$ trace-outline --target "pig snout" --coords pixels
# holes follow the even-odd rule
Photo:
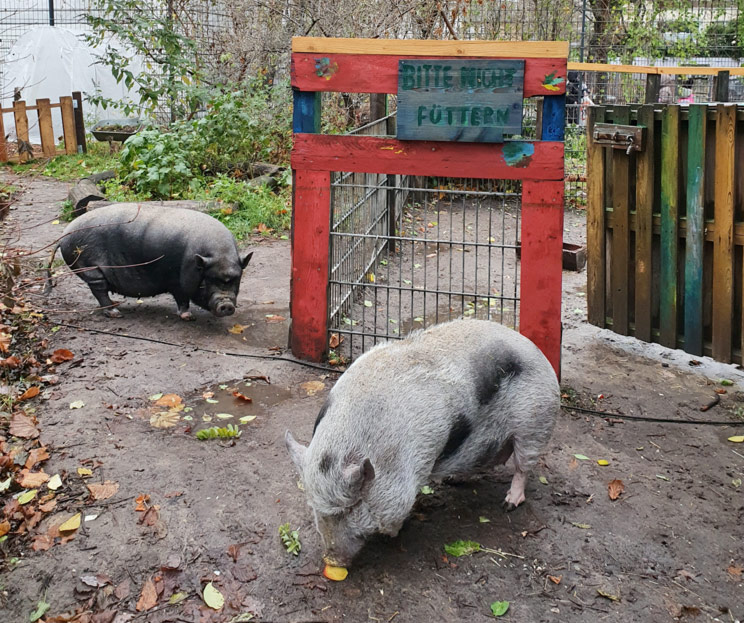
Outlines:
[[[232,298],[228,297],[223,294],[217,294],[212,296],[209,307],[211,313],[217,317],[223,317],[233,315],[236,309],[235,302]]]
[[[363,537],[352,533],[351,527],[345,519],[327,518],[317,516],[317,528],[323,544],[323,561],[329,565],[341,567],[349,567],[353,559],[362,548],[365,542]]]

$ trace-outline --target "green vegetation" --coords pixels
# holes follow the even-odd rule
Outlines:
[[[118,154],[111,152],[109,144],[96,142],[92,137],[88,137],[87,145],[88,149],[87,153],[81,154],[61,155],[46,161],[40,165],[39,161],[31,161],[26,163],[10,165],[14,172],[21,174],[39,173],[63,181],[74,181],[92,174],[116,168],[118,164]]]

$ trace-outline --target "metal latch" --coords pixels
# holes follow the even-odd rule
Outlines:
[[[608,145],[616,149],[624,149],[628,155],[633,151],[642,151],[645,126],[639,126],[623,125],[604,123],[596,123],[594,129],[592,137],[595,143],[603,145]]]

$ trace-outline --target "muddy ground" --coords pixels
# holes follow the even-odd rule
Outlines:
[[[11,561],[6,540],[0,578],[0,619],[5,623],[27,622],[42,598],[50,604],[46,621],[225,621],[254,620],[294,623],[316,621],[488,621],[491,602],[509,601],[503,620],[523,623],[558,622],[705,620],[735,621],[744,618],[742,571],[744,564],[744,449],[726,438],[742,432],[744,376],[736,367],[719,365],[630,340],[585,325],[585,274],[565,273],[563,383],[565,400],[621,414],[681,420],[720,420],[739,423],[728,427],[624,421],[562,411],[550,448],[527,486],[527,502],[510,515],[500,509],[510,478],[508,467],[467,484],[433,485],[397,538],[376,538],[362,551],[345,582],[334,583],[322,577],[319,540],[282,440],[286,428],[306,443],[310,438],[314,419],[336,375],[275,359],[286,345],[289,290],[289,246],[282,240],[253,240],[254,258],[244,277],[237,315],[219,320],[198,309],[195,322],[180,322],[170,296],[122,304],[123,319],[113,321],[91,312],[95,300],[77,277],[62,277],[47,303],[49,350],[68,348],[75,358],[56,367],[61,380],[34,399],[42,440],[52,453],[43,470],[63,476],[56,509],[35,528],[38,536],[81,510],[86,520],[69,541],[35,552],[26,538],[18,561]],[[18,182],[25,190],[5,227],[21,228],[19,246],[38,249],[56,239],[64,224],[52,224],[68,186],[54,181],[24,179]],[[198,441],[193,432],[216,423],[223,425],[252,414],[238,441]],[[151,395],[176,393],[190,409],[171,415],[171,428],[154,428],[158,418]],[[472,539],[491,551],[460,558],[445,555],[443,544]],[[284,522],[299,530],[302,549],[298,557],[285,552],[277,532]],[[209,581],[226,597],[221,612],[206,608],[200,595]],[[573,243],[582,239],[584,214],[569,212],[565,237]],[[114,496],[92,501],[86,483],[118,483]],[[722,377],[734,380],[719,405],[703,413]],[[621,479],[626,489],[615,502],[609,499],[608,482]],[[251,405],[230,395],[233,389],[254,399]],[[241,334],[228,331],[236,323],[245,326]],[[91,469],[92,477],[80,476],[80,467]],[[137,512],[137,498],[150,496]]]

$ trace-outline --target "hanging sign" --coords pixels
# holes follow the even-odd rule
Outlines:
[[[397,138],[404,140],[422,140],[476,142],[502,142],[504,134],[522,134],[522,123],[524,60],[427,59],[423,60],[400,60],[398,70]]]

